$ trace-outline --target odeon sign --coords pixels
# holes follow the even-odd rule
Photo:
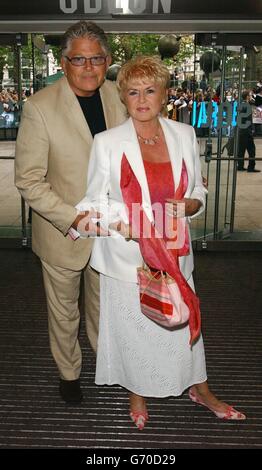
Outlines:
[[[210,127],[218,129],[225,128],[229,126],[236,127],[243,129],[248,128],[251,124],[252,106],[248,103],[242,103],[239,105],[237,101],[220,103],[219,105],[215,102],[203,102],[199,103],[194,100],[192,108],[192,125],[198,127],[196,128]]]
[[[202,0],[198,2],[195,0],[0,0],[0,21],[4,20],[8,21],[16,19],[23,21],[30,19],[33,21],[44,17],[50,20],[61,17],[66,17],[68,19],[80,17],[87,15],[96,18],[117,16],[120,20],[129,14],[130,21],[135,20],[137,16],[143,16],[146,21],[157,19],[168,20],[171,18],[192,20],[225,19],[230,19],[235,20],[238,18],[246,21],[252,19],[262,19],[262,0],[222,0],[218,1]]]
[[[94,14],[101,13],[105,9],[107,14],[135,14],[148,13],[159,14],[161,6],[164,14],[171,13],[173,6],[174,8],[174,1],[168,0],[152,0],[150,3],[150,11],[147,7],[147,0],[129,0],[123,1],[111,0],[107,0],[107,7],[104,6],[104,2],[101,0],[81,0],[83,1],[75,0],[59,0],[60,10],[64,13],[68,14],[72,14],[80,10],[81,6],[83,9],[83,13],[88,14]]]

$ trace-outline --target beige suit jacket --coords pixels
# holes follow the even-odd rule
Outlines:
[[[82,269],[89,259],[93,241],[87,239],[72,241],[67,234],[68,230],[76,216],[75,204],[83,198],[86,192],[87,179],[86,178],[90,151],[93,139],[80,106],[76,97],[69,85],[67,80],[64,76],[54,84],[38,92],[25,103],[16,144],[15,175],[15,183],[21,194],[33,210],[32,231],[32,243],[33,251],[42,259],[50,264],[74,270]],[[125,109],[120,100],[114,83],[105,81],[100,90],[107,128],[113,127],[124,121],[126,117]]]

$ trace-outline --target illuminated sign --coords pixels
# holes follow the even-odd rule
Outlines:
[[[208,102],[198,102],[194,101],[192,109],[192,126],[199,128],[210,127],[218,129],[225,128],[229,126],[235,127],[237,126],[241,129],[247,129],[252,123],[251,117],[252,115],[252,108],[250,104],[245,102],[239,105],[237,101],[232,102],[226,101],[218,105],[217,103],[212,101]]]
[[[120,17],[124,15],[148,15],[152,16],[159,15],[180,19],[193,18],[203,19],[214,18],[223,18],[262,19],[262,1],[258,0],[222,0],[215,2],[208,0],[202,0],[198,2],[195,0],[22,0],[1,0],[0,16],[0,20],[7,19],[19,19],[23,20],[44,17],[49,17],[50,20],[60,17],[75,18],[83,15],[87,15],[93,17],[119,15]]]
[[[88,14],[96,14],[102,12],[114,15],[133,14],[151,13],[156,14],[160,12],[167,13],[171,13],[173,7],[175,2],[171,0],[151,0],[150,10],[147,6],[148,1],[144,0],[129,0],[125,1],[109,0],[106,3],[101,0],[96,0],[92,2],[92,0],[85,0],[81,2],[77,0],[59,0],[59,5],[60,9],[63,13],[70,14],[74,13],[81,8],[81,4],[82,2],[83,13]]]

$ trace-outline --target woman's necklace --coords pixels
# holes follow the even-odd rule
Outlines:
[[[155,134],[155,135],[149,138],[145,138],[141,136],[137,133],[137,136],[139,140],[140,141],[145,144],[148,145],[153,145],[157,144],[158,141],[160,137],[159,134]]]

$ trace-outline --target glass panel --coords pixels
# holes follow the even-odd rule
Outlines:
[[[262,194],[261,188],[262,182],[262,101],[262,78],[261,74],[262,54],[262,45],[251,45],[245,51],[245,56],[242,89],[241,87],[242,101],[250,102],[252,110],[252,126],[244,130],[239,131],[239,148],[238,157],[242,153],[241,149],[245,150],[244,159],[244,167],[248,169],[253,167],[253,161],[248,157],[256,156],[255,166],[255,170],[260,170],[260,173],[241,171],[237,171],[236,200],[234,218],[234,233],[230,235],[232,239],[262,240],[262,222],[261,218]]]
[[[192,117],[192,123],[195,127],[197,136],[199,140],[203,175],[208,179],[208,193],[206,214],[191,224],[195,238],[201,236],[205,238],[220,238],[229,228],[231,215],[234,162],[227,160],[226,145],[235,131],[233,125],[234,105],[238,97],[238,90],[234,75],[227,72],[229,63],[234,63],[234,72],[239,74],[239,54],[235,57],[229,52],[221,48],[208,48],[198,47],[196,51],[196,60],[205,73],[202,77],[201,88],[196,93],[193,106]]]
[[[0,213],[0,238],[22,238],[22,226],[21,203],[21,198],[17,190],[14,185],[14,160],[15,142],[2,142],[0,149],[0,172],[1,176]],[[25,209],[25,217],[28,218],[28,209]],[[29,236],[30,226],[27,230]]]
[[[192,123],[196,130],[200,145],[203,175],[208,178],[208,194],[206,214],[192,222],[193,238],[221,238],[262,240],[262,224],[259,219],[262,195],[260,189],[262,181],[261,173],[242,171],[236,171],[241,165],[241,148],[246,149],[245,156],[245,168],[252,169],[252,161],[247,158],[254,155],[253,135],[252,128],[255,133],[256,163],[255,168],[262,170],[261,160],[262,146],[261,142],[262,128],[262,83],[253,80],[256,71],[252,53],[258,54],[261,50],[255,47],[246,49],[236,46],[220,47],[209,48],[196,47],[195,59],[206,71],[207,87],[205,91],[196,92],[192,113]],[[253,124],[244,129],[243,124],[250,120],[253,113]],[[212,111],[212,117],[209,121],[209,127],[205,127]],[[205,65],[203,58],[209,59]],[[216,61],[216,56],[220,56],[220,60]],[[220,69],[215,69],[220,62]],[[203,100],[209,102],[203,105]],[[246,107],[251,103],[251,109]]]
[[[3,67],[2,87],[0,91],[0,156],[1,192],[0,197],[1,201],[0,212],[0,238],[21,238],[26,245],[26,238],[30,238],[30,211],[23,201],[14,185],[14,166],[15,142],[20,121],[21,113],[23,104],[32,93],[61,77],[61,71],[57,75],[58,68],[51,50],[44,42],[42,35],[32,35],[36,38],[35,45],[32,41],[32,37],[28,36],[28,44],[25,46],[3,46],[0,51]]]
[[[195,46],[194,58],[192,62],[192,42],[188,35],[181,52],[183,59],[174,59],[173,64],[169,64],[172,79],[169,100],[168,117],[194,125],[200,146],[202,171],[203,176],[208,179],[208,196],[206,213],[193,220],[191,225],[193,238],[222,238],[235,230],[237,236],[242,231],[256,230],[262,240],[262,227],[256,214],[260,213],[262,193],[260,189],[262,181],[262,174],[251,174],[237,172],[237,163],[234,159],[238,154],[236,147],[230,150],[230,144],[233,140],[235,126],[234,119],[234,106],[239,101],[244,89],[253,89],[254,102],[253,107],[256,153],[261,160],[262,150],[262,77],[257,78],[256,71],[262,69],[262,46],[246,48],[244,57],[240,47]],[[6,158],[14,154],[14,145],[20,120],[22,104],[32,92],[52,83],[62,75],[60,69],[42,35],[29,36],[29,45],[20,48],[9,45],[6,49],[8,67],[4,66],[0,105],[0,140],[5,141],[0,153],[1,177],[2,182],[0,218],[1,236],[21,232],[21,204],[20,197],[13,184],[13,161]],[[24,226],[23,237],[27,234],[26,222],[28,218],[28,209],[23,209]],[[154,53],[158,39],[152,36],[152,53]],[[221,108],[222,102],[228,103],[223,115]],[[255,95],[260,96],[260,105],[255,105]],[[256,167],[262,169],[262,163],[258,159]],[[139,46],[143,53],[143,40]],[[54,46],[54,54],[58,57]],[[119,53],[119,43],[117,49]]]

